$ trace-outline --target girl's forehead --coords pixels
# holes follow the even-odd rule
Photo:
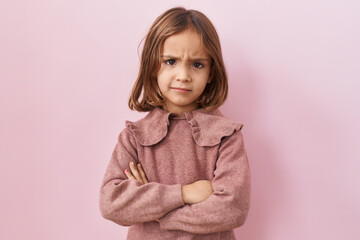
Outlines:
[[[185,30],[185,31],[175,34],[167,38],[164,43],[163,48],[162,55],[169,55],[173,56],[174,55],[177,57],[181,57],[185,55],[190,55],[188,56],[194,57],[201,58],[199,57],[206,58],[207,56],[207,51],[202,43],[201,36],[196,32],[192,30]]]

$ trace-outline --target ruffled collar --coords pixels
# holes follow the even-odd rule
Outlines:
[[[213,146],[220,143],[222,137],[229,136],[235,131],[239,130],[243,127],[242,123],[235,122],[223,116],[219,109],[209,112],[202,108],[194,110],[190,112],[184,112],[182,116],[180,116],[157,107],[152,110],[143,118],[134,122],[126,121],[125,125],[133,134],[138,143],[144,146],[150,146],[159,143],[162,139],[166,137],[170,123],[170,119],[185,119],[190,125],[194,141],[201,146]]]

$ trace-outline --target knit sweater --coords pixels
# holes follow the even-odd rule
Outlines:
[[[183,239],[181,240],[200,239],[209,240],[216,239],[227,240],[236,239],[233,229],[243,225],[248,214],[250,203],[250,171],[242,133],[241,134],[242,123],[235,122],[223,116],[219,109],[209,112],[202,108],[184,113],[180,116],[166,111],[160,108],[154,108],[143,118],[134,122],[126,121],[125,128],[121,132],[108,165],[101,185],[99,203],[101,215],[105,218],[123,226],[129,226],[127,239],[136,240]],[[212,195],[202,202],[194,204],[184,204],[181,193],[181,186],[192,183],[199,180],[211,180],[213,191]],[[148,179],[149,183],[143,184],[135,179],[127,179],[124,170],[129,168],[130,161],[141,164]]]

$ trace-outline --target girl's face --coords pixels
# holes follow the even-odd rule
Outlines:
[[[163,50],[161,56],[161,65],[157,77],[157,82],[165,101],[164,109],[169,112],[173,112],[181,116],[183,112],[189,112],[198,108],[197,103],[194,101],[201,95],[210,79],[209,78],[211,63],[210,58],[201,44],[201,40],[199,34],[192,30],[186,30],[182,32],[171,36],[165,40]]]

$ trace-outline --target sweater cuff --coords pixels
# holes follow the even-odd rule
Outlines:
[[[181,190],[182,185],[180,184],[175,184],[173,185],[166,185],[166,195],[167,201],[165,198],[164,200],[169,203],[168,205],[169,209],[166,210],[169,211],[170,211],[183,206],[185,205],[182,198],[182,188]],[[161,218],[160,219],[161,221]]]
[[[178,203],[174,201],[174,206],[176,207],[171,210],[175,210],[182,207],[186,205],[183,201],[182,196],[182,191],[180,183],[175,185],[171,185],[174,189],[173,195],[174,193],[174,198],[172,199],[178,199]],[[171,221],[173,211],[169,211],[169,212],[159,219],[160,229],[162,230],[166,230],[170,227],[171,228],[173,224]]]

